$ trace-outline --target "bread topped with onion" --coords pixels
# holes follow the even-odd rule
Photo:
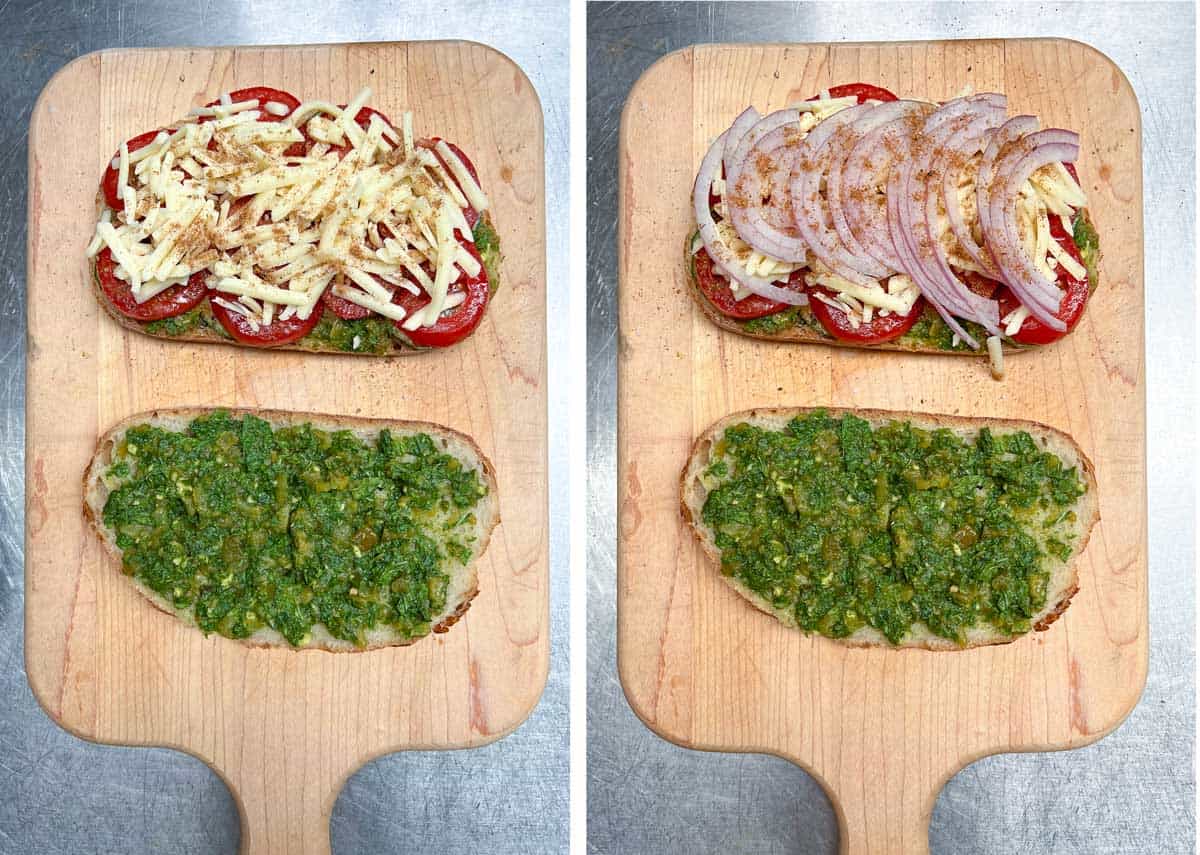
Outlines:
[[[990,356],[994,373],[1003,374],[1003,352],[1048,344],[1069,333],[1081,318],[1098,279],[1099,241],[1074,164],[1079,150],[1078,134],[1055,128],[1040,130],[1035,116],[1008,117],[1005,96],[994,93],[965,94],[940,104],[918,99],[899,99],[885,88],[860,83],[834,87],[805,102],[762,116],[751,106],[712,144],[699,169],[692,194],[696,227],[684,246],[691,294],[707,316],[724,329],[757,338],[919,352]]]
[[[456,344],[477,328],[498,285],[500,250],[487,199],[473,164],[463,150],[439,137],[416,138],[410,111],[396,124],[367,104],[371,91],[365,88],[346,105],[301,99],[283,90],[258,85],[225,94],[168,126],[126,140],[106,167],[97,199],[97,226],[87,250],[95,293],[102,307],[123,326],[156,337],[288,349],[374,355],[400,355]]]

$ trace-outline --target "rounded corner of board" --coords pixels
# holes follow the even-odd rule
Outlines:
[[[679,63],[692,64],[695,50],[697,46],[693,44],[678,48],[658,58],[641,73],[630,88],[622,110],[621,123],[622,128],[626,125],[626,117],[639,95],[642,88],[648,86],[661,74],[674,72],[674,64]]]
[[[100,64],[104,57],[123,50],[119,48],[106,48],[79,55],[54,72],[40,90],[30,115],[31,133],[40,117],[59,88],[65,85],[74,85],[82,76],[85,80],[89,74],[92,78],[92,85],[99,88]]]

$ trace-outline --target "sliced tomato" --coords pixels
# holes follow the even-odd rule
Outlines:
[[[1060,264],[1057,269],[1057,283],[1064,292],[1057,317],[1065,323],[1067,329],[1060,331],[1051,329],[1032,316],[1027,318],[1012,339],[1021,344],[1048,344],[1061,338],[1074,329],[1083,313],[1090,295],[1090,289],[1087,277],[1075,278]],[[1083,260],[1072,236],[1063,228],[1059,216],[1050,217],[1050,235],[1075,260],[1083,266]],[[1005,285],[997,293],[1000,314],[1002,318],[1022,305]]]
[[[241,89],[230,92],[229,96],[232,103],[254,100],[259,102],[260,121],[269,122],[278,122],[286,118],[299,107],[301,102],[294,96],[286,91],[264,86],[256,86]],[[288,107],[286,114],[276,115],[266,110],[265,106],[267,102],[275,102]],[[220,105],[221,100],[217,99],[204,106],[213,107]]]
[[[413,344],[419,347],[445,347],[461,341],[477,327],[484,314],[491,292],[486,271],[482,264],[482,258],[473,244],[464,241],[463,245],[480,263],[480,273],[472,278],[464,274],[448,289],[450,294],[466,292],[465,301],[453,309],[443,312],[435,324],[409,331],[402,328],[404,321],[393,322]],[[422,290],[420,294],[414,294],[403,288],[396,288],[393,297],[393,302],[403,307],[409,317],[429,303],[431,298]]]
[[[109,163],[102,179],[102,188],[106,204],[111,208],[117,211],[123,210],[123,201],[118,195],[117,189],[118,177],[118,168],[112,165],[112,161],[119,157],[119,148]],[[150,144],[162,130],[166,130],[169,134],[172,129],[156,129],[137,136],[126,142],[127,150],[132,153]]]
[[[753,294],[740,300],[735,299],[727,279],[718,275],[713,262],[707,250],[702,248],[693,256],[698,286],[708,301],[724,315],[739,320],[748,320],[778,313],[789,308],[787,304]],[[792,273],[785,287],[800,293],[804,291],[803,268]]]
[[[1001,283],[974,271],[964,270],[957,270],[956,272],[963,283],[973,292],[986,298],[992,298]]]
[[[862,323],[856,328],[852,326],[847,314],[818,299],[810,300],[809,306],[816,318],[829,333],[839,340],[867,345],[890,341],[900,337],[914,326],[922,313],[926,301],[919,297],[907,315],[889,313],[886,317],[875,314],[870,322]],[[819,293],[836,300],[836,293],[822,287],[809,288],[809,296]]]
[[[390,129],[395,140],[399,140],[400,134],[387,116],[379,111],[369,107],[362,107],[355,117],[355,121],[364,131],[369,129],[372,116],[377,116]],[[337,154],[340,160],[353,148],[348,141],[338,145],[329,145],[328,150]],[[317,141],[309,137],[305,128],[308,149],[317,144]],[[347,105],[338,105],[342,110]]]
[[[245,316],[229,310],[210,299],[210,307],[214,315],[224,328],[233,338],[240,342],[261,347],[278,346],[294,342],[308,334],[320,321],[324,304],[318,303],[307,320],[294,315],[286,320],[281,320],[277,317],[267,326],[260,325],[256,331]],[[220,295],[232,301],[237,299],[236,295],[223,294],[214,290],[213,295]]]
[[[863,83],[852,83],[831,87],[829,91],[832,98],[857,97],[859,105],[869,100],[886,102],[899,100],[895,94],[881,87]],[[807,100],[816,100],[816,96]]]
[[[477,172],[472,162],[461,149],[449,141],[445,141],[448,148],[457,156],[473,179],[476,184],[480,184]],[[442,166],[453,179],[455,175],[449,168],[444,159],[436,150],[437,143],[445,140],[439,137],[435,137],[428,139],[419,140],[416,145],[432,150]],[[479,213],[469,203],[462,211],[469,227],[473,229],[479,218]],[[461,183],[454,179],[461,192]]]
[[[300,100],[286,91],[264,86],[257,86],[240,89],[229,93],[230,99],[233,103],[251,100],[258,100],[260,105],[259,109],[260,115],[259,120],[265,122],[278,122],[290,116],[300,105]],[[284,155],[290,157],[304,156],[305,152],[305,142],[297,142],[284,151]],[[268,101],[282,104],[288,108],[284,115],[276,115],[263,109]],[[212,108],[222,102],[218,99],[204,105]],[[211,117],[200,117],[199,122],[211,121]],[[215,148],[215,144],[210,143],[209,148]]]
[[[322,294],[322,300],[326,307],[338,317],[345,320],[354,320],[363,319],[373,314],[372,310],[338,296],[333,293],[332,283]]]
[[[387,116],[381,112],[370,107],[364,107],[359,110],[355,117],[355,121],[364,131],[369,130],[372,116],[377,116],[392,132],[396,141],[399,140],[400,135],[393,124]]]
[[[115,272],[118,265],[110,249],[106,246],[97,256],[95,262],[97,275],[101,289],[115,307],[124,315],[132,319],[145,322],[159,320],[183,314],[200,303],[206,294],[205,274],[202,270],[192,275],[186,284],[173,286],[140,304],[135,300],[129,283],[117,277]]]

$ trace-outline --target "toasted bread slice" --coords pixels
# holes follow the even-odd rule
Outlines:
[[[264,346],[243,343],[213,328],[203,326],[178,335],[148,329],[148,323],[132,319],[124,315],[113,305],[100,286],[95,260],[91,259],[89,266],[91,285],[96,299],[105,312],[124,328],[152,337],[174,341],[215,343],[261,350],[286,350],[319,353],[331,353],[354,356],[392,357],[412,355],[425,352],[433,348],[419,347],[399,338],[392,338],[390,351],[382,353],[367,351],[349,351],[339,348],[328,342],[313,340],[309,335],[291,343],[282,345]],[[481,215],[481,220],[494,229],[494,225],[489,212],[485,210]],[[98,215],[105,207],[102,190],[97,197]],[[499,283],[493,281],[491,285],[494,292]],[[474,334],[474,329],[463,340]]]
[[[421,433],[429,435],[443,452],[457,458],[465,468],[474,469],[488,489],[475,508],[476,521],[470,559],[465,566],[449,565],[450,580],[444,609],[431,621],[433,633],[444,633],[465,614],[478,591],[478,563],[500,518],[496,479],[492,465],[473,439],[455,430],[427,422],[394,421],[269,410],[243,409],[230,411],[233,416],[253,415],[270,423],[273,428],[306,423],[325,431],[349,430],[361,439],[373,443],[383,428],[399,436]],[[113,452],[130,428],[146,424],[177,432],[182,431],[197,417],[209,413],[210,409],[188,408],[159,410],[134,415],[113,426],[99,438],[94,455],[83,479],[84,514],[109,553],[119,560],[123,551],[116,545],[116,534],[103,523],[103,511],[110,491],[103,477],[112,460]],[[390,626],[371,629],[363,648],[331,635],[323,625],[317,623],[305,648],[333,651],[358,651],[413,643],[421,638],[404,638]],[[179,609],[135,577],[125,577],[157,608],[193,626],[197,625],[191,608]],[[256,647],[279,646],[294,649],[279,632],[266,626],[240,642]]]
[[[1093,525],[1101,518],[1093,464],[1070,436],[1056,429],[1032,421],[975,418],[881,410],[842,410],[831,408],[769,408],[739,412],[719,420],[698,437],[681,475],[681,514],[709,558],[720,566],[720,554],[713,531],[703,523],[702,510],[708,495],[702,476],[710,462],[712,448],[728,427],[743,422],[770,430],[781,430],[795,416],[822,409],[834,416],[852,414],[869,422],[873,428],[890,421],[907,421],[922,429],[947,428],[964,437],[974,437],[983,426],[998,432],[1027,431],[1041,449],[1057,455],[1067,467],[1076,467],[1087,489],[1074,508],[1077,518],[1070,531],[1074,536],[1072,554],[1068,562],[1055,561],[1047,589],[1047,604],[1031,621],[1034,631],[1045,631],[1067,608],[1078,589],[1078,559],[1086,547]],[[931,650],[955,650],[971,647],[1008,643],[1020,636],[1007,636],[990,626],[977,626],[968,630],[965,646],[938,635],[919,623],[895,646],[876,629],[866,625],[847,637],[835,640],[845,645],[920,648]],[[772,615],[790,627],[799,628],[794,613],[774,606],[738,580],[721,574],[721,578],[759,609]]]
[[[965,346],[950,350],[903,338],[877,344],[865,345],[840,340],[826,332],[818,323],[793,325],[777,332],[760,332],[746,329],[746,322],[737,320],[724,314],[711,303],[701,290],[691,261],[692,253],[691,235],[684,239],[684,268],[687,274],[688,291],[694,301],[706,317],[719,328],[750,338],[787,343],[811,343],[859,349],[972,357],[986,359],[990,358],[987,349],[982,347],[977,351]],[[1024,345],[1006,339],[1002,346],[1005,355],[1038,349],[1038,345]],[[1081,209],[1078,215],[1091,222],[1087,209]],[[1094,292],[1097,285],[1093,284],[1090,291]]]

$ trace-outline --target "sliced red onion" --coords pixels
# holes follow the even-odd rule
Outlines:
[[[731,280],[762,297],[791,305],[807,305],[807,295],[777,286],[766,280],[748,275],[720,238],[709,206],[709,193],[722,161],[728,131],[714,142],[702,161],[693,190],[694,213],[703,243],[716,268]]]
[[[1038,269],[1021,244],[1016,221],[1016,200],[1022,186],[1038,168],[1057,162],[1073,162],[1079,155],[1079,134],[1061,129],[1048,129],[1027,135],[1010,145],[996,161],[994,182],[989,190],[989,221],[991,228],[985,236],[990,251],[1010,288],[1035,318],[1055,330],[1065,330],[1065,323],[1055,316],[1061,306],[1062,294],[1056,282]],[[1042,299],[1047,290],[1054,295],[1048,300]]]
[[[841,181],[841,195],[848,226],[862,248],[883,265],[893,270],[902,270],[903,266],[894,246],[889,228],[886,197],[882,206],[876,203],[876,187],[886,187],[898,152],[908,151],[908,141],[919,129],[924,116],[935,109],[933,104],[905,100],[907,107],[902,116],[867,133],[852,149],[846,158]]]
[[[799,149],[785,146],[775,151],[779,166],[772,175],[769,190],[771,202],[761,210],[768,225],[786,234],[799,237],[792,208],[789,189],[790,177]]]
[[[932,106],[919,101],[898,100],[880,104],[842,128],[833,144],[833,154],[826,179],[826,198],[834,228],[843,245],[854,255],[872,257],[891,272],[901,270],[887,230],[886,211],[878,206],[867,204],[868,196],[875,194],[875,188],[887,179],[878,180],[879,168],[867,169],[867,160],[873,145],[859,153],[858,145],[870,134],[907,117],[927,112]],[[851,224],[853,218],[867,239],[860,240]],[[884,162],[883,167],[888,168],[891,164]]]
[[[980,323],[992,335],[1000,335],[998,302],[971,291],[951,268],[938,234],[938,188],[944,171],[955,164],[947,148],[951,139],[973,139],[1004,122],[1003,108],[985,95],[967,97],[949,102],[927,119],[922,138],[922,151],[910,171],[906,194],[914,202],[913,235],[912,247],[927,276],[939,279],[957,303],[966,309],[957,313],[960,317]]]
[[[939,282],[928,277],[917,260],[904,233],[902,212],[912,203],[907,199],[908,205],[902,203],[903,191],[911,165],[911,140],[902,136],[897,138],[897,142],[901,147],[897,154],[896,162],[888,175],[887,204],[888,221],[891,226],[895,251],[901,263],[901,267],[913,281],[926,299],[934,308],[954,333],[972,349],[978,349],[980,345],[955,319],[952,312],[953,295],[948,294]]]
[[[958,194],[958,182],[972,157],[983,150],[992,131],[1005,122],[1006,97],[997,93],[982,93],[976,102],[993,108],[991,114],[994,120],[985,123],[981,134],[966,134],[944,140],[944,147],[949,162],[945,165],[941,183],[940,192],[952,232],[960,246],[980,267],[985,274],[997,279],[999,274],[986,250],[976,242],[965,220]]]
[[[854,283],[869,287],[875,284],[877,279],[888,274],[891,270],[869,255],[855,255],[842,244],[836,233],[826,222],[826,203],[820,193],[820,182],[832,159],[833,152],[829,144],[838,130],[878,107],[873,105],[863,104],[842,110],[818,124],[807,136],[794,164],[791,182],[792,205],[800,232],[813,254],[834,273]]]
[[[807,260],[806,243],[796,234],[776,228],[766,220],[763,210],[763,184],[770,185],[781,166],[777,152],[782,149],[794,150],[801,142],[798,110],[783,110],[771,114],[754,124],[744,135],[732,154],[725,157],[726,175],[726,207],[731,223],[741,239],[757,251],[777,259],[793,263],[803,263]]]
[[[985,248],[994,261],[997,251],[994,247],[1003,230],[992,223],[992,202],[998,159],[1021,139],[1036,131],[1039,123],[1034,116],[1019,116],[1011,119],[994,132],[981,160],[976,186],[978,212]],[[1035,316],[1050,317],[1057,313],[1061,297],[1057,287],[1045,285],[1040,275],[1030,282],[1010,281],[1001,268],[997,265],[1001,278],[1014,294]]]
[[[963,169],[959,170],[947,168],[942,177],[941,194],[951,228],[959,245],[980,267],[984,274],[994,279],[999,279],[999,274],[990,255],[982,245],[977,243],[966,221],[958,191],[958,186],[962,173],[974,155],[983,151],[987,142],[987,135],[969,140],[951,140],[947,146],[952,148],[952,155],[963,159]]]
[[[965,113],[976,113],[981,109],[994,108],[1003,113],[1007,108],[1007,97],[999,93],[979,93],[953,99],[942,104],[938,109],[927,121],[925,128],[925,133],[931,133],[947,122],[951,121]]]
[[[1023,136],[1037,130],[1039,123],[1036,117],[1025,115],[1011,118],[992,134],[979,166],[976,182],[977,212],[986,247],[986,235],[990,229],[989,216],[990,211],[989,193],[994,174],[995,162],[1003,148]]]
[[[722,156],[724,160],[726,175],[730,173],[730,166],[729,159],[746,134],[762,117],[752,105],[740,114],[725,134],[726,143]]]

